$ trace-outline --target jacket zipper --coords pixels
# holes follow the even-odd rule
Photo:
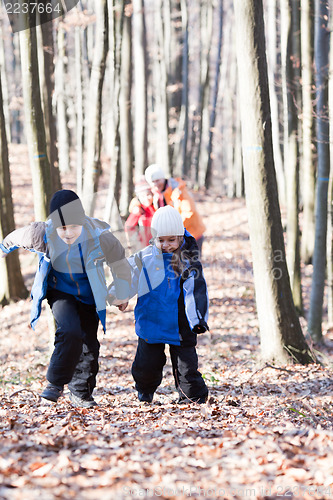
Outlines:
[[[66,261],[68,266],[70,277],[72,280],[76,285],[78,292],[78,296],[80,296],[80,288],[78,282],[74,280],[74,278],[72,274],[71,266],[70,265],[69,260],[70,244],[68,250],[66,257]]]

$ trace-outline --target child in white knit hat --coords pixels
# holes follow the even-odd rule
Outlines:
[[[172,365],[176,388],[179,394],[179,403],[188,402],[205,403],[208,395],[208,389],[198,369],[198,358],[196,350],[197,334],[208,330],[207,320],[208,316],[208,298],[206,285],[198,255],[198,249],[195,239],[184,229],[181,216],[177,210],[169,205],[157,210],[152,219],[151,228],[154,243],[129,258],[132,269],[132,287],[131,296],[139,294],[135,310],[135,327],[138,338],[137,352],[132,367],[132,374],[135,381],[139,401],[152,403],[154,393],[162,381],[163,368],[166,362],[165,344],[169,344]],[[120,304],[119,309],[124,310],[125,304]]]

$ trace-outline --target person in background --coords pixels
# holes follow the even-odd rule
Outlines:
[[[130,214],[125,223],[125,231],[130,249],[134,252],[139,250],[148,245],[152,236],[150,228],[152,218],[155,212],[155,209],[153,205],[153,195],[151,189],[144,176],[135,184],[135,193],[136,197],[131,201],[129,209]]]
[[[197,335],[208,330],[208,299],[207,288],[201,265],[197,255],[197,243],[184,227],[179,211],[169,205],[157,210],[153,217],[151,225],[153,243],[128,259],[132,269],[132,282],[130,296],[138,295],[135,311],[135,330],[138,337],[138,344],[132,370],[139,401],[151,403],[155,392],[162,380],[163,368],[166,362],[165,343],[169,345],[175,383],[179,396],[178,403],[205,403],[208,396],[208,390],[203,378],[198,369],[198,358],[196,350]],[[113,285],[109,289],[109,302],[123,310],[127,306],[113,299],[114,294]]]
[[[201,216],[198,212],[193,198],[187,189],[185,181],[180,178],[167,178],[163,170],[156,164],[151,164],[145,171],[145,177],[152,189],[154,196],[154,205],[156,209],[166,205],[170,205],[177,209],[180,214],[181,214],[184,226],[191,235],[196,239],[199,251],[199,255],[201,255],[205,229],[206,229]]]
[[[48,384],[40,396],[55,403],[62,396],[64,385],[68,384],[72,405],[80,407],[93,407],[97,404],[92,396],[98,371],[99,343],[97,336],[99,319],[105,332],[107,288],[103,265],[104,260],[108,264],[113,275],[117,297],[126,300],[130,288],[131,273],[122,245],[112,233],[107,223],[86,216],[81,201],[75,192],[68,190],[59,190],[53,196],[50,203],[50,216],[46,222],[36,222],[14,231],[4,238],[0,246],[4,256],[19,247],[38,253],[39,263],[31,293],[32,298],[31,325],[33,330],[41,314],[42,302],[46,297],[52,311],[56,326],[54,348],[47,372]]]

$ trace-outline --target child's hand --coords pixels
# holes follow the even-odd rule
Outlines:
[[[205,333],[203,332],[207,331],[207,327],[206,326],[201,324],[198,324],[192,329],[193,333],[198,334]]]
[[[123,303],[115,306],[119,309],[119,310],[123,312],[127,308],[128,304],[128,302]]]

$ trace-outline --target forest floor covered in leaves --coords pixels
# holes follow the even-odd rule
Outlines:
[[[198,349],[200,369],[209,387],[210,397],[206,405],[178,405],[169,360],[165,368],[163,381],[151,405],[138,403],[130,371],[136,345],[133,321],[134,300],[124,314],[111,307],[107,315],[107,333],[98,332],[101,345],[100,368],[95,398],[99,406],[93,409],[73,409],[66,393],[56,405],[39,398],[43,386],[51,348],[47,315],[44,310],[35,333],[28,326],[30,305],[29,300],[13,303],[0,310],[0,499],[81,499],[102,500],[140,498],[242,498],[270,499],[283,497],[305,499],[333,498],[333,372],[333,342],[331,329],[325,332],[326,345],[316,352],[323,364],[274,366],[260,362],[260,345],[256,312],[246,210],[244,200],[232,200],[197,194],[198,208],[205,218],[207,230],[203,253],[203,264],[210,295],[210,332],[199,337]],[[14,197],[17,226],[33,220],[32,195],[29,172],[21,149],[12,151]],[[26,284],[30,287],[36,263],[31,253],[21,255]],[[304,269],[304,303],[307,310],[310,288],[311,265]],[[306,333],[306,319],[301,319]],[[69,181],[64,187],[74,187]]]

